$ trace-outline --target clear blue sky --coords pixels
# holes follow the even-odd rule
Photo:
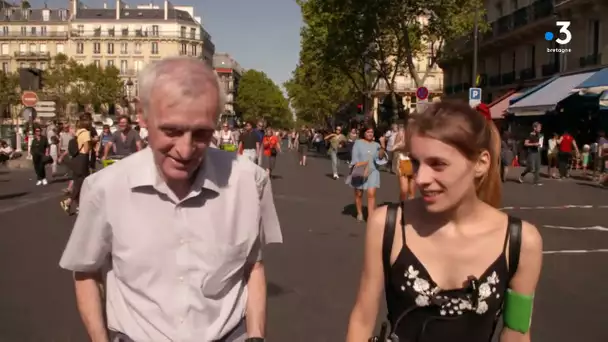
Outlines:
[[[297,64],[299,53],[299,31],[302,23],[299,6],[292,0],[172,0],[173,5],[195,5],[195,15],[202,17],[203,25],[212,36],[216,47],[216,52],[226,52],[232,55],[244,68],[261,70],[265,72],[279,85],[291,77],[291,73]],[[47,5],[51,8],[67,7],[68,0],[46,0]],[[81,2],[91,7],[102,7],[104,0],[85,0]],[[38,8],[44,6],[45,0],[30,0],[32,7]],[[127,0],[123,2],[133,5],[149,3],[149,0],[131,1]],[[112,7],[116,0],[107,0],[108,6]],[[161,6],[164,0],[152,0],[156,4]]]

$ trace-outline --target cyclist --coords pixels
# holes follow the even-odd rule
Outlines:
[[[105,144],[103,154],[102,160],[107,160],[111,150],[113,149],[116,157],[126,157],[142,149],[142,142],[139,134],[131,128],[131,121],[129,117],[124,115],[119,117],[118,124],[118,128],[119,128]]]

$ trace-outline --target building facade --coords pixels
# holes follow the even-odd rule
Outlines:
[[[239,116],[234,106],[235,101],[238,93],[239,82],[244,72],[244,70],[235,59],[226,53],[218,53],[213,56],[213,66],[219,78],[221,88],[223,89],[226,95],[226,101],[223,116],[222,114],[223,119],[228,119],[225,117],[237,117]]]
[[[110,8],[104,3],[102,8],[87,8],[75,0],[70,0],[67,9],[28,9],[17,7],[0,8],[0,45],[0,62],[4,72],[12,72],[22,67],[47,68],[53,56],[61,52],[83,64],[94,64],[101,67],[114,66],[120,70],[120,74],[126,83],[134,85],[134,95],[137,95],[137,72],[147,64],[168,56],[183,55],[198,57],[205,60],[211,65],[215,48],[209,34],[203,27],[200,18],[194,16],[194,9],[190,6],[175,6],[167,0],[163,1],[162,5],[142,5],[132,8],[121,1],[117,0],[114,8]]]
[[[456,57],[443,62],[445,93],[448,97],[464,98],[468,97],[468,90],[476,81],[483,90],[483,101],[489,103],[514,89],[528,88],[537,85],[553,76],[574,71],[590,69],[608,64],[608,18],[603,14],[608,13],[608,2],[601,0],[485,0],[485,7],[490,30],[479,34],[479,41],[477,75],[473,75],[473,48],[472,39],[468,37],[450,43],[447,48],[456,51]],[[566,33],[561,33],[556,21],[566,21],[570,23],[568,29],[572,35],[569,44],[561,45],[556,42],[556,37],[566,38]],[[546,32],[552,32],[553,39],[546,40]]]

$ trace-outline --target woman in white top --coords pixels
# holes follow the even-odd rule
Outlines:
[[[223,123],[222,125],[222,129],[217,132],[216,131],[216,135],[217,147],[221,149],[225,149],[230,146],[235,146],[236,144],[233,132],[229,129],[229,127],[227,123]]]
[[[548,166],[547,164],[548,170],[548,175],[553,178],[558,178],[556,173],[557,169],[558,143],[558,134],[554,132],[552,138],[548,140],[547,156]]]

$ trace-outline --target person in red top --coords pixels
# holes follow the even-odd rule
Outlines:
[[[559,150],[558,153],[558,161],[560,177],[565,179],[568,175],[569,166],[573,155],[572,152],[575,151],[577,156],[579,155],[578,147],[574,139],[566,129],[561,137],[557,140]]]
[[[266,169],[270,177],[272,177],[272,172],[275,167],[276,161],[276,156],[281,150],[279,142],[279,138],[274,134],[274,130],[268,126],[265,131],[265,135],[262,141],[263,149],[262,162],[261,166]]]

